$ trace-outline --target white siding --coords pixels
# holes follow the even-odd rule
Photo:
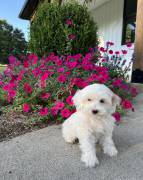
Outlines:
[[[123,12],[124,0],[111,0],[96,8],[91,11],[91,13],[95,21],[96,22],[97,22],[99,29],[99,35],[103,38],[104,42],[110,41],[114,42],[117,46],[121,45],[122,32],[123,16]]]
[[[95,9],[95,8],[100,6],[106,2],[111,1],[109,0],[91,0],[93,1],[89,1],[87,4],[88,9],[91,10]],[[82,0],[80,0],[80,1],[81,1]]]

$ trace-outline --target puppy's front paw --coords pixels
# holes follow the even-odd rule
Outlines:
[[[112,156],[116,156],[118,153],[117,149],[115,149],[117,148],[113,146],[109,146],[104,148],[104,153],[112,157]]]
[[[90,155],[92,154],[88,155],[90,154],[84,154],[83,156],[82,154],[81,161],[84,162],[87,167],[94,167],[99,164],[99,162],[96,156],[94,155]]]

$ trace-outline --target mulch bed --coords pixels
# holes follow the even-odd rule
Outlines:
[[[23,114],[16,112],[15,113],[3,114],[0,115],[0,142],[3,141],[8,140],[12,138],[26,133],[29,132],[36,130],[41,129],[53,124],[56,124],[56,122],[47,122],[45,123],[41,122],[37,122],[34,124],[30,123],[29,121],[29,117],[23,115]]]
[[[24,117],[17,116],[13,116],[13,117],[12,119],[10,115],[8,118],[5,114],[2,114],[0,117],[0,142],[4,140],[7,140],[18,135],[24,134],[24,133],[32,131],[32,128],[29,126],[28,128],[28,124],[25,123],[26,118],[23,116]]]

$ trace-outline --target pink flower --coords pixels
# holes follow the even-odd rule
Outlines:
[[[32,75],[33,73],[34,77],[38,77],[41,73],[41,70],[38,68],[34,68],[36,69],[32,70]]]
[[[0,79],[0,86],[4,85],[3,84],[3,83]]]
[[[80,87],[80,85],[81,85],[83,80],[80,78],[71,78],[70,83],[71,86],[77,85],[76,86]]]
[[[59,102],[55,102],[55,108],[58,110],[64,109],[62,108],[66,105],[61,101],[57,101]]]
[[[121,53],[118,51],[116,51],[115,54],[118,55]]]
[[[8,59],[9,60],[9,64],[15,64],[17,60],[16,59],[13,55],[10,55]]]
[[[121,84],[120,87],[121,88],[127,91],[128,91],[129,88],[127,84]]]
[[[47,116],[48,112],[48,108],[46,107],[42,108],[41,108],[39,112],[39,115],[42,116]]]
[[[59,60],[54,63],[58,66],[61,66],[63,63],[63,61],[61,60]]]
[[[73,40],[77,37],[73,34],[69,34],[71,35],[68,35],[68,38],[72,40]]]
[[[36,59],[37,58],[33,59],[32,65],[33,63],[33,65],[37,64],[38,60],[38,58]]]
[[[24,62],[23,64],[26,69],[27,67],[28,69],[29,65],[28,61],[24,61]]]
[[[67,78],[71,73],[72,72],[68,71],[64,73]]]
[[[61,76],[58,76],[57,80],[62,83],[66,82],[66,78],[67,79],[64,75],[59,75]]]
[[[25,73],[25,70],[21,70],[19,74],[18,75],[17,80],[19,83],[22,79]]]
[[[71,111],[71,115],[72,114],[76,112],[76,109],[72,109]]]
[[[71,55],[67,55],[66,60],[67,61],[71,60],[72,58],[72,56]]]
[[[68,26],[72,26],[73,25],[73,21],[71,19],[67,19],[66,22],[66,23]]]
[[[16,66],[22,65],[21,64],[21,62],[17,60],[16,62]]]
[[[60,73],[64,72],[64,68],[62,67],[60,68],[59,69],[58,67],[57,72]]]
[[[22,80],[23,76],[23,74],[19,74],[17,78],[17,80],[18,82]]]
[[[15,77],[13,80],[13,77],[9,83],[9,87],[12,88],[16,87],[15,81]]]
[[[80,54],[75,54],[77,55],[73,55],[73,58],[77,61],[83,56]]]
[[[68,118],[71,114],[70,110],[66,108],[64,108],[61,112],[61,116],[64,118]]]
[[[83,58],[85,60],[89,62],[91,59],[91,57],[92,59],[94,54],[90,52],[88,54],[87,52]]]
[[[46,99],[47,100],[50,96],[52,94],[48,93],[44,93],[41,95],[41,99],[45,100]]]
[[[14,90],[9,90],[8,93],[9,98],[13,98],[12,99],[16,96],[16,91]]]
[[[27,113],[30,111],[30,107],[29,104],[25,103],[23,105],[23,111]]]
[[[83,88],[89,85],[87,82],[83,81],[82,82],[80,87]]]
[[[124,55],[127,54],[127,50],[122,50],[122,52]]]
[[[73,105],[73,101],[72,100],[73,96],[68,96],[66,100],[67,104],[72,105]]]
[[[126,45],[128,48],[132,47],[132,43],[127,43]]]
[[[121,119],[121,114],[118,112],[114,112],[116,113],[112,114],[116,121],[119,122]]]
[[[108,50],[109,54],[113,54],[113,50],[109,50],[109,52]]]
[[[16,84],[12,81],[10,82],[8,83],[10,84],[5,84],[3,87],[3,89],[4,91],[8,91],[16,87]]]
[[[94,49],[90,47],[88,50],[92,52]]]
[[[104,53],[105,52],[107,51],[102,47],[100,47],[99,50]]]
[[[28,60],[32,62],[33,65],[37,64],[38,58],[39,57],[35,54],[29,54],[28,56]]]
[[[124,109],[132,109],[132,107],[133,109],[132,104],[129,100],[125,99],[126,100],[123,100],[121,104]]]
[[[107,70],[101,70],[103,71],[99,72],[99,76],[98,74],[99,77],[98,80],[102,82],[99,83],[104,83],[109,79],[109,75]]]
[[[55,69],[55,67],[53,66],[48,66],[48,69],[51,70]]]
[[[9,84],[5,84],[3,87],[4,92],[5,91],[8,91],[9,89]]]
[[[32,93],[32,89],[30,85],[27,83],[25,83],[24,85],[24,89],[27,93],[31,94],[29,93]]]
[[[132,87],[130,91],[131,91],[131,93],[132,97],[136,97],[136,96],[138,93],[137,89],[134,87]]]
[[[45,81],[49,76],[49,74],[50,73],[46,72],[41,76],[41,81]]]
[[[108,59],[104,58],[103,57],[102,62],[107,62],[107,60]]]
[[[88,63],[87,64],[83,64],[82,67],[84,70],[89,71],[93,68],[92,64]]]
[[[90,83],[98,79],[98,78],[97,74],[92,74],[91,76],[86,79],[86,82]]]
[[[38,56],[36,55],[34,55],[33,58],[32,63],[33,65],[37,64],[38,60]]]
[[[107,45],[112,46],[114,45],[114,43],[109,41],[108,40]]]
[[[108,76],[100,76],[96,79],[102,84],[103,84],[107,82],[108,78]]]
[[[76,67],[77,63],[76,61],[72,62],[69,62],[68,65],[69,69],[72,69]]]
[[[59,109],[55,106],[51,108],[51,113],[54,117],[55,116],[58,114]]]
[[[113,86],[118,87],[122,84],[122,80],[121,79],[117,79],[113,81]]]

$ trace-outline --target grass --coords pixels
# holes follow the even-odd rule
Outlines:
[[[6,67],[6,65],[4,65],[0,64],[0,73],[4,71]]]

